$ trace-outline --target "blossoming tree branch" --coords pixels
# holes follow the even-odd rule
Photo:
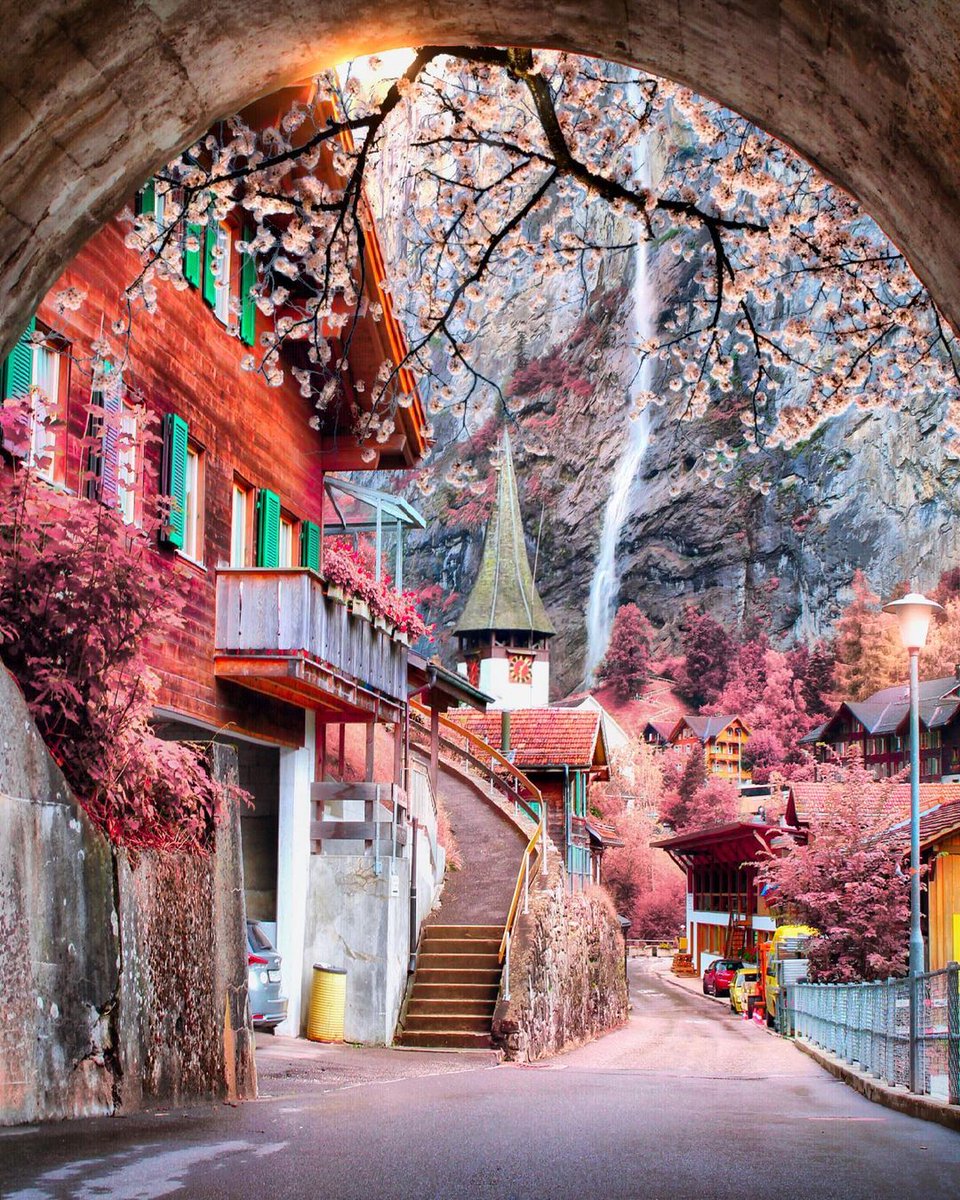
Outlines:
[[[294,101],[278,125],[255,131],[238,117],[224,122],[162,171],[155,182],[164,214],[134,217],[129,239],[142,255],[142,270],[126,290],[126,315],[113,328],[121,338],[138,307],[154,308],[160,280],[182,289],[185,252],[195,251],[204,226],[241,206],[250,230],[239,248],[257,256],[256,303],[274,325],[242,364],[276,385],[289,368],[316,405],[316,426],[343,421],[343,387],[351,338],[368,308],[362,292],[371,216],[368,196],[386,156],[405,164],[391,179],[405,253],[390,268],[410,347],[403,363],[383,363],[374,392],[348,410],[351,431],[362,441],[390,437],[398,405],[409,401],[396,385],[400,366],[414,370],[433,416],[450,411],[466,426],[468,404],[479,388],[501,386],[473,360],[471,348],[522,264],[535,255],[540,274],[579,274],[585,297],[603,256],[622,254],[624,273],[640,238],[676,257],[692,285],[663,300],[665,313],[653,335],[636,346],[637,357],[655,356],[667,394],[640,393],[637,406],[675,400],[681,420],[698,420],[713,406],[739,406],[741,433],[707,453],[701,477],[721,480],[744,454],[796,442],[851,403],[906,405],[934,394],[946,404],[948,436],[958,436],[958,377],[952,335],[906,261],[850,198],[825,181],[812,166],[738,116],[661,80],[565,54],[485,47],[420,47],[398,78],[377,80],[375,59],[365,74],[327,72]],[[615,242],[599,240],[590,215],[595,204],[607,205],[632,234]],[[305,344],[293,366],[280,353],[291,341]]]

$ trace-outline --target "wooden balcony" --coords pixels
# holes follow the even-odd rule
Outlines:
[[[308,569],[220,569],[217,579],[215,662],[216,676],[302,707],[321,711],[329,721],[390,721],[400,718],[406,698],[407,646],[327,593],[322,578]]]

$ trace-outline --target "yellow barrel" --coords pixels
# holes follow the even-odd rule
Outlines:
[[[686,952],[687,948],[687,937],[678,937],[678,952],[682,953]]]
[[[307,1024],[307,1037],[311,1040],[321,1042],[343,1042],[346,992],[346,970],[318,963],[313,966],[313,977]]]

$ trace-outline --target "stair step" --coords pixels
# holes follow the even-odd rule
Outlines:
[[[496,1005],[496,1000],[454,999],[423,999],[411,998],[406,1009],[405,1025],[409,1025],[413,1018],[434,1016],[467,1017],[484,1017],[489,1023]]]
[[[455,938],[463,940],[475,940],[496,939],[498,943],[503,938],[503,925],[452,925],[432,924],[424,927],[422,934],[423,940],[435,937],[448,938]]]
[[[464,1031],[490,1034],[492,1011],[476,1014],[466,1014],[462,1013],[450,1014],[412,1015],[408,1012],[404,1020],[404,1032],[451,1032]]]
[[[463,1030],[442,1032],[432,1031],[410,1031],[404,1030],[398,1039],[399,1044],[412,1047],[431,1048],[481,1049],[493,1047],[490,1034]]]
[[[443,953],[452,954],[492,954],[498,956],[501,943],[500,938],[479,940],[461,940],[450,938],[434,938],[426,940],[421,939],[418,955]]]
[[[496,1001],[499,990],[499,980],[479,983],[438,981],[434,982],[423,982],[418,974],[415,978],[411,992],[411,1000],[453,999],[487,1001]]]
[[[495,967],[474,968],[424,967],[418,962],[414,983],[415,988],[419,983],[449,986],[474,985],[492,985],[499,987],[501,968],[498,962]]]
[[[500,965],[497,953],[435,953],[428,952],[418,955],[418,970],[455,969],[500,970]]]

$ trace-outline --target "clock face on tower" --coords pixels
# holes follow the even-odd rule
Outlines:
[[[521,653],[512,653],[508,656],[509,672],[508,678],[510,683],[528,685],[532,683],[533,655]]]

